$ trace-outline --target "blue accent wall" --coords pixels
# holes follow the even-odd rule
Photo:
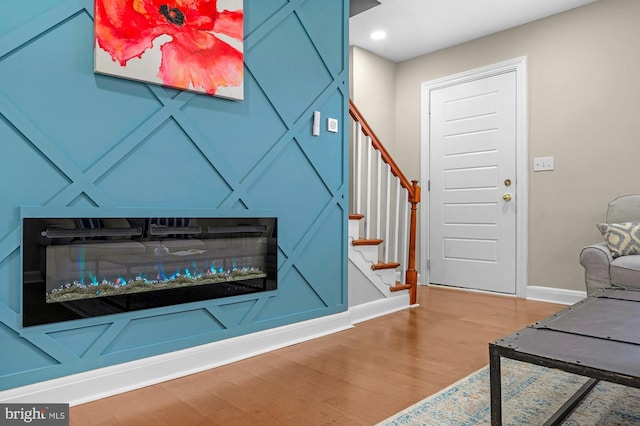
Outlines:
[[[3,18],[0,22],[0,336],[0,390],[155,355],[345,311],[347,307],[347,148],[346,137],[348,82],[347,46],[348,0],[245,0],[245,101],[232,101],[93,73],[93,0],[3,0]],[[204,216],[237,210],[243,214],[273,210],[279,218],[278,290],[269,292],[27,328],[21,327],[21,294],[22,290],[20,210],[25,206],[58,212],[94,209],[102,213],[121,208],[144,210],[202,211]],[[312,116],[317,109],[325,117],[340,118],[340,132],[311,136]]]

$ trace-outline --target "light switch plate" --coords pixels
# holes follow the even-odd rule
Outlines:
[[[533,171],[550,171],[554,170],[554,157],[535,157],[534,160]]]

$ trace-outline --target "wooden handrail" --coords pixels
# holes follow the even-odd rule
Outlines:
[[[420,201],[421,197],[421,190],[417,180],[409,181],[400,169],[373,131],[351,99],[349,99],[349,113],[352,118],[361,125],[363,134],[371,138],[371,143],[373,148],[380,152],[382,161],[390,166],[391,173],[399,179],[401,186],[408,191],[408,201],[411,205],[409,233],[408,263],[405,275],[406,283],[396,282],[396,285],[391,287],[390,291],[396,291],[409,289],[410,301],[412,305],[417,303],[417,290],[418,274],[415,268],[416,252],[417,212],[417,205]]]
[[[367,136],[371,137],[371,143],[374,149],[378,150],[381,154],[382,160],[387,164],[389,164],[392,174],[400,180],[401,184],[409,193],[409,200],[415,199],[416,203],[420,203],[419,194],[417,200],[413,184],[407,179],[386,149],[382,144],[367,122],[364,118],[351,99],[349,101],[349,113],[353,119],[361,124],[363,133]]]

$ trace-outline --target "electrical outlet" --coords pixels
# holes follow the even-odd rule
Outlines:
[[[554,157],[536,157],[538,158],[534,158],[533,172],[534,171],[550,171],[554,170]]]

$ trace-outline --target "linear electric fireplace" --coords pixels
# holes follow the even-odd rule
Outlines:
[[[277,288],[277,219],[270,217],[217,218],[213,217],[169,217],[153,218],[131,217],[23,217],[23,327],[70,320],[273,290]]]

